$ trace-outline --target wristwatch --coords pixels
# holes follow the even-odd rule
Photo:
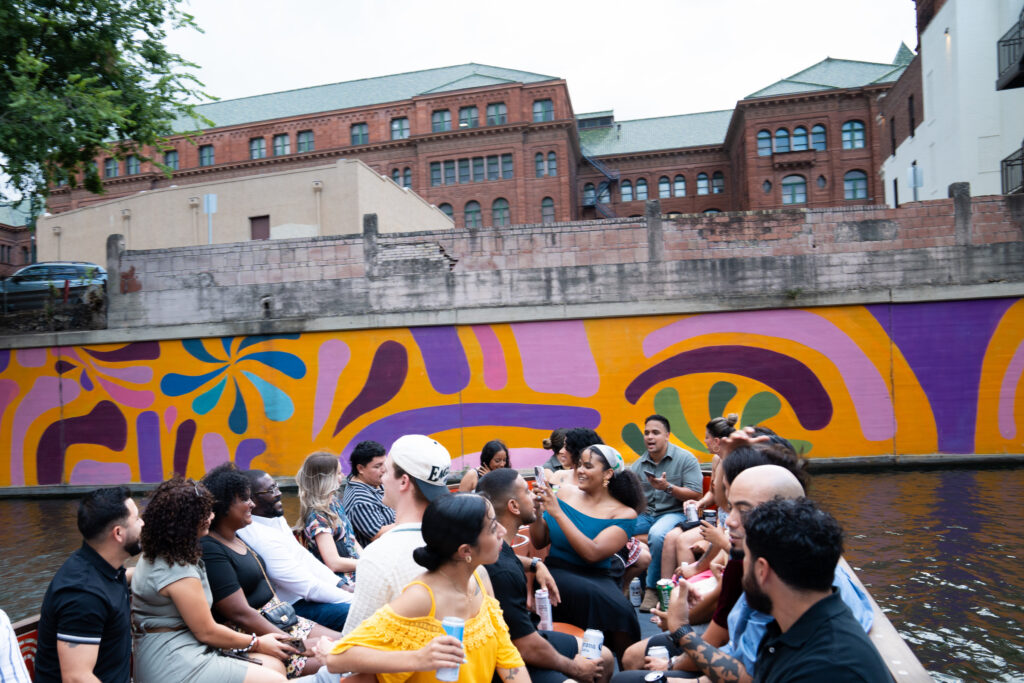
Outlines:
[[[673,643],[678,647],[682,639],[687,635],[694,632],[694,630],[692,626],[688,624],[683,624],[671,633],[670,637]]]
[[[538,564],[541,562],[541,558],[533,557],[529,566],[528,571],[531,572],[536,572]]]

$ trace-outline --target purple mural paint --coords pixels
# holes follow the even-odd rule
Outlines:
[[[360,416],[385,404],[397,395],[404,383],[408,372],[408,356],[405,347],[400,343],[388,340],[381,344],[376,351],[365,383],[359,393],[345,409],[336,424],[333,435],[336,435],[349,424]]]
[[[161,453],[160,419],[157,413],[153,411],[147,411],[140,414],[136,420],[137,445],[140,481],[146,483],[156,483],[163,480]]]
[[[42,434],[37,447],[37,478],[39,484],[59,484],[63,482],[66,449],[71,445],[82,444],[99,445],[114,451],[123,451],[127,442],[127,422],[120,408],[111,401],[105,400],[98,403],[88,415],[69,418],[51,423]]]
[[[421,352],[431,384],[438,393],[448,395],[458,393],[468,385],[470,377],[469,365],[462,344],[455,327],[451,326],[409,328]]]

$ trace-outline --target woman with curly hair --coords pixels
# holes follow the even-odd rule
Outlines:
[[[328,452],[318,452],[307,456],[296,476],[300,505],[299,522],[294,529],[302,532],[305,546],[318,559],[338,575],[350,591],[355,582],[355,570],[362,550],[358,543],[352,526],[337,494],[343,476],[337,456]]]
[[[294,640],[302,640],[304,653],[290,656],[286,661],[288,678],[315,674],[322,664],[309,651],[319,637],[339,638],[340,634],[296,614],[294,624],[287,628],[271,621],[263,614],[274,614],[270,610],[285,610],[268,580],[263,559],[235,533],[252,522],[251,512],[254,507],[249,479],[229,462],[210,470],[203,478],[202,483],[213,496],[213,521],[208,535],[201,538],[202,551],[213,599],[213,611],[216,617],[244,633],[254,632],[258,635],[277,633]]]
[[[272,683],[286,681],[282,660],[297,651],[281,642],[278,634],[257,635],[239,633],[215,621],[210,608],[212,598],[198,538],[207,535],[212,517],[213,498],[205,488],[192,480],[176,477],[160,484],[154,492],[142,516],[145,524],[141,538],[142,554],[132,580],[134,649],[134,680],[138,683],[161,683],[165,681],[207,681],[219,683]]]
[[[480,460],[480,467],[474,470],[469,469],[460,481],[459,492],[472,492],[480,478],[492,470],[511,467],[508,450],[505,444],[499,440],[493,440],[486,443],[481,451]]]

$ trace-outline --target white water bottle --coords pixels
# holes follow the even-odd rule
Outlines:
[[[549,597],[549,592],[542,588],[535,591],[535,609],[540,618],[539,630],[553,630],[552,610]]]

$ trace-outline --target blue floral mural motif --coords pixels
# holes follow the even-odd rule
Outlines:
[[[215,367],[208,372],[197,375],[170,373],[161,378],[161,389],[166,396],[181,396],[202,390],[192,401],[192,410],[199,415],[206,415],[218,405],[230,384],[233,388],[234,402],[228,420],[229,427],[234,434],[244,434],[248,427],[248,411],[238,380],[245,379],[254,387],[262,399],[264,415],[271,421],[280,422],[289,419],[294,413],[294,403],[287,393],[265,377],[253,372],[262,366],[273,369],[292,379],[300,379],[306,375],[306,365],[296,354],[275,350],[259,350],[258,345],[276,339],[294,340],[299,338],[299,334],[221,338],[222,353],[211,352],[200,339],[188,339],[181,342],[186,352],[199,361]]]

